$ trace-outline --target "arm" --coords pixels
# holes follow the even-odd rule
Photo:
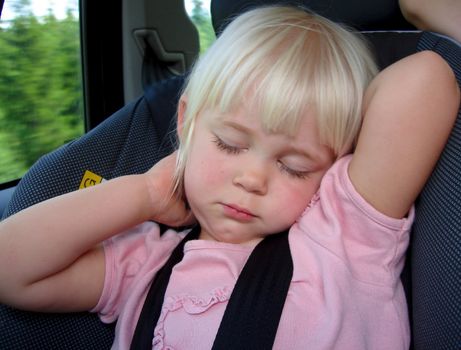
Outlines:
[[[405,18],[419,29],[433,31],[450,36],[460,42],[461,42],[461,2],[458,0],[400,0],[399,2],[401,10]]]
[[[184,216],[185,211],[181,204],[173,201],[166,201],[171,183],[171,173],[174,162],[174,156],[169,156],[144,175],[132,175],[118,178],[90,188],[70,193],[44,202],[24,210],[0,223],[0,301],[21,308],[44,311],[71,311],[88,310],[95,306],[102,292],[104,276],[104,254],[99,243],[108,238],[128,228],[147,220],[154,219],[167,223],[179,223]]]
[[[460,101],[459,89],[451,69],[441,57],[434,53],[426,51],[408,57],[387,68],[375,78],[366,92],[364,110],[364,119],[356,149],[349,167],[349,174],[352,182],[359,193],[378,210],[392,217],[400,218],[405,216],[431,173],[447,140],[456,117]]]

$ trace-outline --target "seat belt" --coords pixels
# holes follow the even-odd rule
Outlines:
[[[239,276],[227,306],[213,345],[213,350],[272,349],[275,339],[280,319],[293,275],[293,264],[288,239],[288,231],[268,236],[255,247]]]
[[[281,315],[293,274],[293,264],[288,241],[288,231],[268,236],[259,243],[253,250],[239,276],[228,303],[213,344],[213,350],[272,349]],[[173,267],[182,260],[185,242],[199,237],[200,227],[196,225],[177,246],[166,263],[156,275],[150,287],[137,324],[131,345],[131,350],[152,349],[152,341],[155,327],[161,312],[165,293]]]

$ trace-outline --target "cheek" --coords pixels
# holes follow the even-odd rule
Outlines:
[[[276,198],[277,203],[278,201],[277,209],[281,216],[283,216],[287,222],[294,222],[304,211],[317,191],[318,185],[316,181],[310,181],[306,183],[293,186],[289,186],[285,185],[280,188],[279,194]]]
[[[296,218],[302,213],[309,203],[314,193],[311,191],[288,191],[284,197],[285,205],[281,210],[285,209],[289,212],[294,214],[291,215]]]
[[[218,157],[215,152],[206,147],[199,149],[192,149],[187,161],[184,176],[184,181],[186,193],[190,193],[192,190],[203,191],[218,184],[223,182],[225,177],[226,172],[225,168],[227,163]]]

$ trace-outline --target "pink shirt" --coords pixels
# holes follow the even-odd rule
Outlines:
[[[290,230],[289,241],[294,264],[293,276],[273,349],[385,349],[396,350],[409,348],[409,330],[406,301],[400,279],[404,256],[409,238],[409,231],[414,215],[412,210],[407,218],[399,220],[387,217],[374,209],[356,192],[347,175],[347,168],[350,160],[350,155],[336,162],[323,178],[319,191],[299,220]],[[153,349],[210,349],[229,298],[239,274],[253,248],[251,247],[219,242],[198,240],[186,242],[184,259],[174,268],[166,294],[162,312],[153,337]],[[153,277],[185,234],[171,230],[160,236],[156,223],[145,223],[121,235],[114,237],[105,243],[106,275],[103,293],[95,310],[104,322],[112,322],[118,319],[114,344],[114,349],[128,349],[150,283]]]

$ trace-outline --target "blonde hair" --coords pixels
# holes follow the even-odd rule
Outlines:
[[[234,19],[194,67],[183,92],[188,98],[181,132],[175,179],[175,193],[182,195],[183,178],[190,144],[194,131],[197,116],[205,109],[216,109],[223,113],[235,110],[243,101],[257,104],[263,128],[268,131],[294,134],[307,108],[314,110],[321,140],[339,157],[349,152],[361,126],[362,97],[365,89],[377,70],[374,62],[364,41],[347,29],[325,18],[300,8],[285,6],[268,6],[251,10]]]

